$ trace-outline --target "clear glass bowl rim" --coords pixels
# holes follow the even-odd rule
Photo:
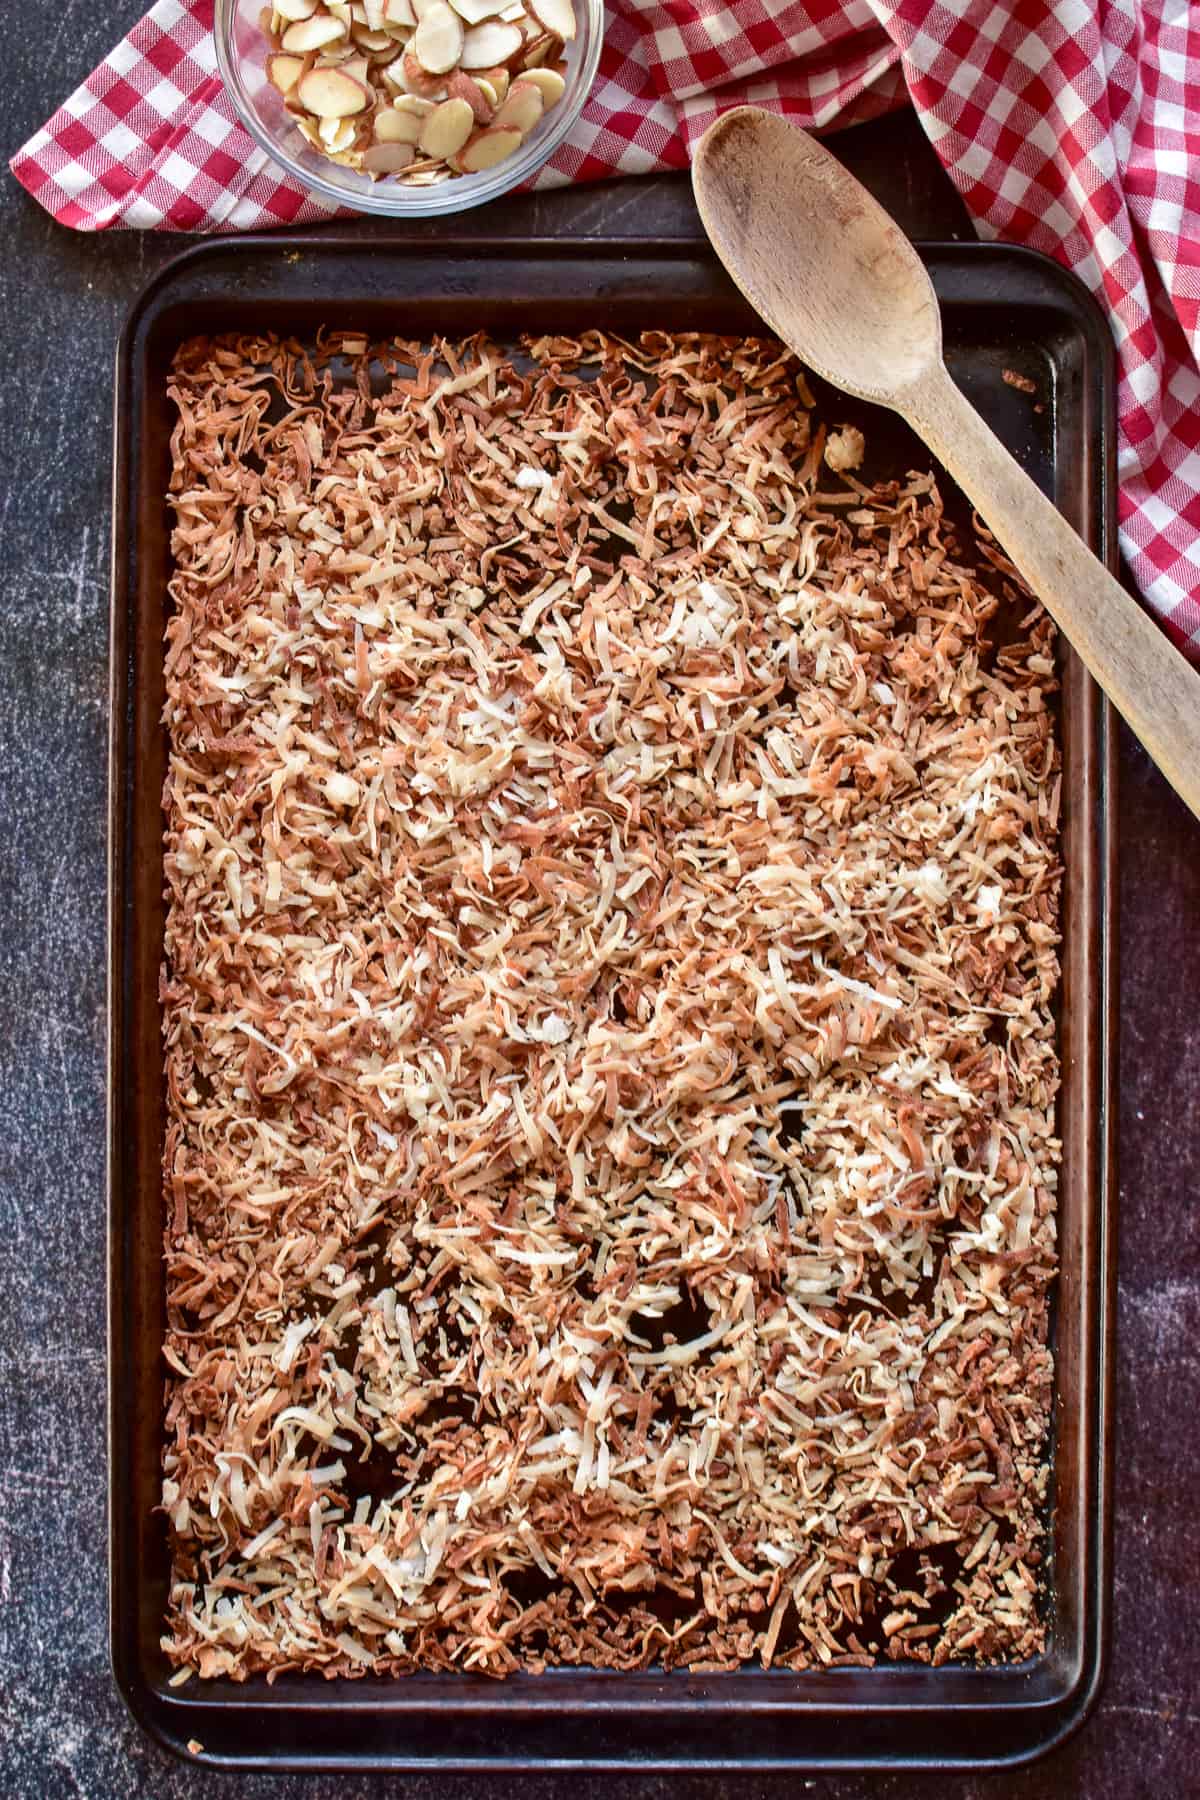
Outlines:
[[[374,183],[362,176],[360,184],[341,186],[298,161],[276,138],[258,114],[243,85],[233,42],[234,23],[243,0],[215,0],[214,35],[218,70],[239,118],[262,151],[309,193],[343,208],[383,217],[429,217],[463,211],[515,190],[542,166],[566,138],[582,112],[595,81],[604,35],[604,0],[575,0],[581,19],[580,59],[569,72],[567,93],[548,116],[544,132],[538,131],[512,156],[480,174],[455,177],[436,187],[406,189],[395,183]]]

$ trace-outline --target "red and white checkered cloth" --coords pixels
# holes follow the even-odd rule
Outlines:
[[[1193,0],[620,0],[611,0],[599,80],[575,129],[537,181],[541,185],[686,166],[690,146],[719,110],[751,100],[817,129],[857,122],[911,101],[983,235],[1026,243],[1075,270],[1107,309],[1119,350],[1120,516],[1123,551],[1147,600],[1177,642],[1200,658],[1200,2]],[[213,233],[311,222],[331,215],[274,168],[236,121],[216,74],[209,0],[161,0],[11,162],[15,175],[57,219],[79,230],[135,227]]]

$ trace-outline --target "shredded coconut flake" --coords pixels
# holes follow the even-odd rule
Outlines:
[[[1059,786],[1051,628],[989,541],[951,523],[929,474],[868,485],[828,473],[862,460],[861,433],[814,430],[801,370],[772,343],[696,336],[375,345],[333,334],[312,351],[262,336],[189,343],[173,369],[173,610],[167,632],[166,1226],[168,1403],[163,1496],[175,1554],[165,1649],[199,1676],[465,1669],[495,1675],[562,1662],[622,1669],[1018,1658],[1039,1647],[1054,1238]]]

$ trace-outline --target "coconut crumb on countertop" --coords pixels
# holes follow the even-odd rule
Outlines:
[[[1052,1367],[1046,1332],[1055,1260],[1059,813],[1052,628],[993,545],[951,525],[930,474],[872,485],[835,475],[798,366],[771,343],[690,335],[361,346],[332,333],[313,350],[264,336],[187,343],[172,370],[173,605],[167,629],[165,1247],[168,1293],[165,1509],[174,1553],[166,1652],[202,1677],[300,1669],[346,1676],[446,1667],[498,1675],[553,1663],[706,1668],[1022,1658],[1041,1647]]]

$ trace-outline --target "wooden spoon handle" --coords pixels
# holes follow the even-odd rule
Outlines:
[[[1018,570],[1171,784],[1195,814],[1200,817],[1200,678],[1138,603],[1099,561],[1015,461],[940,364],[903,393],[897,408],[962,488]]]

